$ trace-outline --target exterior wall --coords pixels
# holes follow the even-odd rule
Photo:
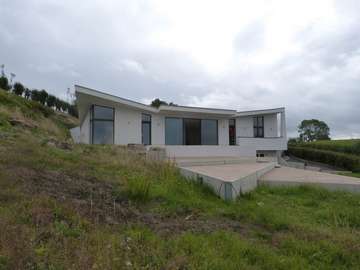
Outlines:
[[[254,136],[253,127],[253,116],[246,116],[244,117],[240,117],[236,118],[236,136],[239,137],[252,137]]]
[[[83,122],[82,123],[80,127],[80,137],[79,139],[80,143],[90,144],[90,110],[88,110],[85,117]]]
[[[151,144],[154,145],[164,145],[165,143],[165,118],[163,115],[153,114],[152,113],[151,126]]]
[[[254,136],[253,125],[253,116],[245,116],[243,117],[238,117],[236,120],[236,136],[239,137],[252,137]],[[277,137],[278,135],[278,125],[277,114],[267,114],[265,115],[264,116],[264,137]]]
[[[128,109],[124,107],[115,107],[114,138],[114,143],[122,145],[133,144],[141,144],[142,140],[141,139],[141,113],[140,111]]]
[[[246,145],[242,146],[244,147],[224,145],[223,146],[219,145],[218,146],[204,145],[166,145],[165,147],[168,158],[178,157],[176,158],[183,157],[256,157],[256,152],[253,146]]]
[[[229,123],[228,119],[221,119],[219,120],[218,121],[218,144],[221,145],[229,145]]]
[[[264,115],[264,137],[277,137],[278,135],[278,127],[277,114],[267,114],[269,115]]]
[[[200,145],[196,146],[178,145],[171,146],[165,144],[165,114],[143,112],[151,115],[151,145],[165,147],[168,157],[222,157],[226,156],[233,157],[256,157],[256,151],[279,151],[287,149],[286,137],[278,137],[278,119],[277,114],[272,114],[264,115],[264,130],[265,138],[253,138],[253,116],[242,116],[236,118],[236,126],[237,146],[229,146],[229,119],[218,118],[218,145]],[[141,128],[142,110],[135,108],[135,109],[94,100],[94,104],[113,107],[115,109],[114,130],[114,143],[122,145],[133,144],[142,144]],[[81,143],[90,143],[90,111],[89,109],[82,123],[81,123],[79,139]],[[216,119],[216,117],[200,117],[195,114],[193,117],[203,119]],[[183,116],[179,114],[179,117],[192,117],[192,115]]]
[[[287,148],[287,143],[286,138],[280,138],[282,137],[276,138],[239,138],[238,136],[237,140],[237,144],[241,147],[242,146],[249,146],[255,149],[256,150],[269,150],[267,151],[276,150],[286,150]]]

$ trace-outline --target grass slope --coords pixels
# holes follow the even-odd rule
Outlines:
[[[332,192],[306,187],[273,189],[262,187],[232,203],[227,203],[214,196],[210,190],[182,178],[172,164],[151,162],[123,147],[111,146],[73,145],[68,143],[69,134],[66,128],[76,123],[74,119],[51,112],[39,105],[0,91],[0,269],[330,269],[358,269],[360,262],[360,196],[348,193]],[[14,116],[22,121],[13,121]]]

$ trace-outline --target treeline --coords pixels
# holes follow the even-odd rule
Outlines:
[[[78,117],[78,111],[75,102],[72,104],[60,99],[55,96],[50,94],[45,90],[41,90],[33,89],[31,90],[19,82],[16,82],[12,85],[10,84],[6,76],[3,71],[0,80],[0,89],[11,92],[16,95],[21,96],[27,99],[39,102],[43,105],[56,110],[67,113],[75,117]]]

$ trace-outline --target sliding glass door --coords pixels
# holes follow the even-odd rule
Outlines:
[[[180,118],[166,117],[165,122],[165,141],[166,145],[218,145],[218,121],[213,119],[202,119]]]
[[[185,145],[201,145],[201,120],[197,119],[184,119],[183,124],[184,122]]]

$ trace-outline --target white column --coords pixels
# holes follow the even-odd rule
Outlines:
[[[286,127],[285,111],[284,111],[282,112],[281,113],[281,123],[280,136],[284,138],[285,140],[287,136]]]

